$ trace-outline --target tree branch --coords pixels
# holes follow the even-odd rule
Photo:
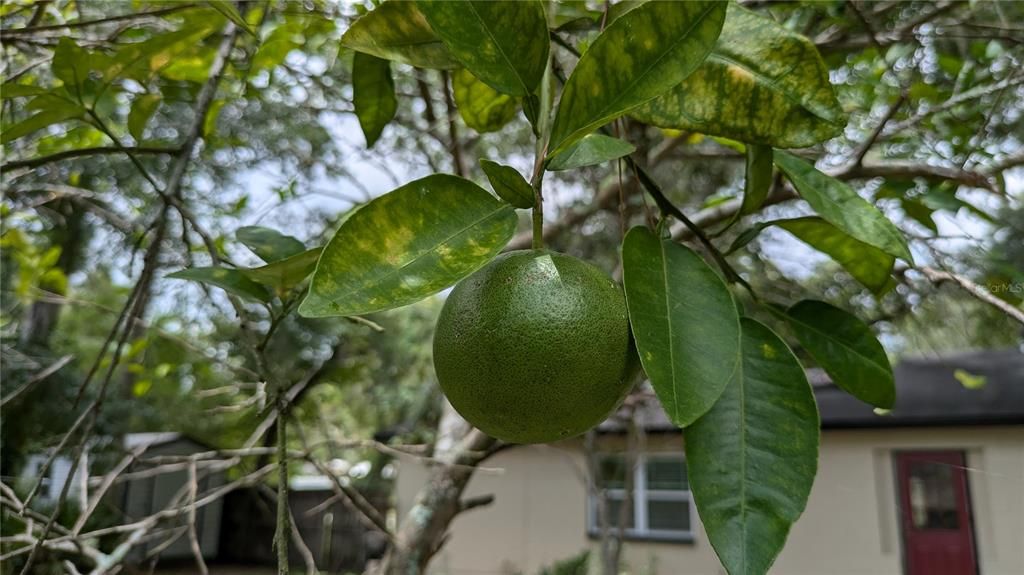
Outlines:
[[[928,280],[937,285],[947,282],[954,283],[982,302],[994,307],[1024,326],[1024,311],[997,297],[981,286],[964,276],[926,266],[916,267]]]
[[[48,155],[21,160],[14,160],[3,164],[0,170],[7,171],[24,168],[32,169],[46,164],[79,157],[97,155],[105,155],[123,153],[161,155],[173,155],[179,153],[181,149],[170,147],[148,146],[123,147],[117,146],[98,146],[94,147],[67,150]]]

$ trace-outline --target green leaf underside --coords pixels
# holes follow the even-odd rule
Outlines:
[[[629,231],[623,243],[623,279],[632,330],[643,367],[671,421],[681,427],[688,425],[710,409],[738,368],[740,357],[740,331],[738,310],[726,286],[710,267],[692,250],[668,240],[662,240],[645,227],[636,227]]]
[[[547,166],[547,170],[552,171],[566,170],[598,164],[628,155],[635,151],[635,145],[620,139],[600,134],[588,134],[551,159]]]
[[[820,172],[809,163],[789,153],[778,150],[774,151],[774,162],[785,174],[800,194],[820,216],[854,238],[880,249],[909,263],[913,262],[906,240],[897,227],[876,208],[845,183]]]
[[[414,3],[410,1],[388,0],[354,22],[342,37],[341,43],[343,47],[389,60],[429,69],[453,69],[460,65],[431,28]]]
[[[24,97],[36,96],[48,93],[47,89],[32,85],[21,84],[9,82],[0,85],[0,98],[5,99]]]
[[[535,201],[534,192],[531,186],[516,169],[485,159],[481,159],[480,164],[494,190],[500,198],[517,208],[525,209],[533,207]]]
[[[894,376],[887,355],[868,325],[848,312],[821,301],[804,300],[791,307],[787,312],[786,319],[800,343],[838,386],[852,395],[874,406],[887,409],[892,408],[895,402]]]
[[[442,40],[452,55],[485,84],[502,93],[522,97],[532,93],[538,85],[546,67],[550,42],[543,5],[538,0],[512,0],[451,2],[447,0],[418,0],[417,6],[435,32]]]
[[[306,251],[305,245],[299,240],[291,236],[285,235],[272,229],[258,226],[244,226],[237,229],[235,233],[237,240],[247,247],[263,260],[268,263],[284,259]]]
[[[855,239],[819,217],[804,217],[800,218],[763,222],[741,233],[729,249],[730,253],[746,245],[764,229],[771,226],[777,226],[787,231],[806,244],[829,256],[838,263],[859,282],[876,293],[883,293],[889,286],[895,260],[893,256],[875,247]]]
[[[462,119],[469,127],[481,133],[493,132],[499,130],[515,117],[518,106],[517,98],[498,92],[479,80],[470,71],[463,69],[459,69],[451,76],[455,104]]]
[[[367,149],[372,147],[397,111],[397,100],[395,94],[395,87],[391,72],[389,61],[369,54],[355,52],[353,60],[353,106],[366,140]]]
[[[203,268],[188,268],[165,276],[169,278],[191,280],[209,284],[220,288],[232,294],[248,300],[265,303],[271,301],[272,297],[269,291],[263,286],[249,278],[239,270],[235,269],[219,267],[205,267]]]
[[[368,203],[349,217],[324,249],[316,268],[308,295],[299,308],[299,314],[308,317],[344,316],[363,314],[408,305],[440,291],[480,268],[496,255],[512,237],[518,222],[513,207],[498,200],[472,182],[452,175],[436,174],[409,183]]]
[[[742,321],[742,364],[720,398],[706,415],[684,430],[686,462],[690,484],[701,521],[712,545],[726,570],[732,575],[753,575],[766,573],[783,547],[791,526],[804,510],[817,469],[819,441],[819,417],[813,393],[800,364],[782,340],[767,327],[745,317]]]
[[[84,116],[86,110],[70,104],[64,107],[44,110],[17,123],[4,127],[0,139],[0,143],[6,144],[17,139],[52,125]]]
[[[812,42],[764,17],[731,3],[721,34],[714,49],[701,66],[678,86],[630,113],[640,121],[661,127],[688,130],[783,148],[806,147],[838,135],[847,122],[828,78],[828,70]]]
[[[746,163],[745,169],[744,194],[739,214],[743,215],[752,213],[760,209],[766,200],[771,187],[773,171],[773,151],[770,146],[755,144],[747,144],[745,152]]]
[[[245,269],[238,269],[243,275],[256,282],[282,291],[287,290],[299,284],[314,271],[316,264],[323,248],[313,248],[292,256],[278,260],[261,267]]]
[[[895,261],[893,256],[875,247],[860,241],[844,233],[834,226],[820,218],[806,217],[776,222],[779,227],[789,232],[808,245],[828,255],[863,285],[876,293],[884,292],[889,284]]]
[[[658,96],[678,84],[697,68],[710,52],[721,30],[726,10],[725,2],[694,1],[690,2],[649,2],[629,11],[609,25],[580,59],[564,87],[551,133],[549,158],[554,156],[584,136],[633,108]]]

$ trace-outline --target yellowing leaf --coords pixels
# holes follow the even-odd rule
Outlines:
[[[452,76],[452,83],[455,103],[462,119],[468,126],[481,133],[491,132],[499,130],[515,117],[518,106],[516,99],[509,95],[500,93],[479,80],[468,70],[459,69]]]
[[[352,316],[408,305],[440,291],[480,268],[496,255],[512,237],[517,223],[513,207],[500,201],[472,182],[452,175],[436,174],[409,183],[370,202],[351,215],[341,226],[322,253],[311,284],[309,294],[299,307],[299,313],[305,317]]]
[[[661,127],[690,130],[783,148],[806,147],[838,135],[845,125],[846,119],[829,81],[828,70],[812,42],[765,17],[758,15],[735,4],[730,4],[722,32],[713,51],[699,68],[675,88],[631,112],[640,121]]]
[[[386,60],[356,51],[353,62],[353,106],[366,140],[367,148],[372,147],[380,136],[384,128],[394,116],[397,109],[394,82],[391,75],[390,63]]]
[[[459,64],[431,28],[413,1],[388,0],[355,21],[342,37],[341,45],[350,49],[382,58],[424,68],[449,69],[456,68]]]
[[[621,16],[609,25],[580,59],[564,87],[550,137],[548,158],[553,157],[582,137],[630,110],[660,95],[682,81],[700,65],[711,51],[720,32],[725,17],[726,3],[706,1],[668,2],[653,1],[642,4]]]

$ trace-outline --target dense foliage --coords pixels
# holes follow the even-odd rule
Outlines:
[[[287,482],[288,447],[302,451],[308,467],[329,459],[369,460],[376,480],[387,461],[371,438],[394,438],[396,444],[431,443],[444,412],[431,365],[430,341],[440,304],[435,296],[507,249],[546,246],[594,262],[624,284],[632,331],[644,369],[671,420],[684,430],[690,481],[709,538],[729,573],[766,572],[804,506],[817,468],[818,415],[803,368],[821,366],[841,388],[883,412],[895,403],[890,355],[1019,343],[1024,276],[1021,180],[1024,86],[1020,4],[988,2],[488,2],[132,2],[20,0],[0,6],[3,30],[3,434],[4,482],[31,453],[95,451],[110,469],[123,455],[118,439],[127,432],[181,430],[215,447],[249,449],[232,470],[255,481],[277,438],[280,488]],[[91,568],[122,559],[117,542],[102,541],[96,555],[64,549],[43,521],[35,543],[3,548],[25,563],[68,557]],[[422,567],[438,547],[425,539]]]

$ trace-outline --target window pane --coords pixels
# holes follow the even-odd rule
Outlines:
[[[947,463],[921,461],[911,463],[909,471],[909,494],[911,510],[911,518],[915,529],[958,529],[957,499],[952,469]]]
[[[609,528],[617,529],[623,519],[621,515],[623,508],[623,499],[608,498],[606,501],[606,506]],[[625,528],[634,528],[634,515],[631,508],[625,510],[626,516],[622,525]],[[600,514],[600,508],[598,508],[598,521],[594,527],[600,529],[602,525]]]
[[[647,490],[687,490],[688,486],[685,463],[679,458],[655,458],[648,458],[646,471],[647,475]]]
[[[607,455],[600,458],[598,462],[598,485],[607,489],[624,489],[627,470],[625,459],[620,456]]]
[[[647,501],[648,529],[655,530],[690,531],[690,507],[688,501],[672,501],[651,500]]]

